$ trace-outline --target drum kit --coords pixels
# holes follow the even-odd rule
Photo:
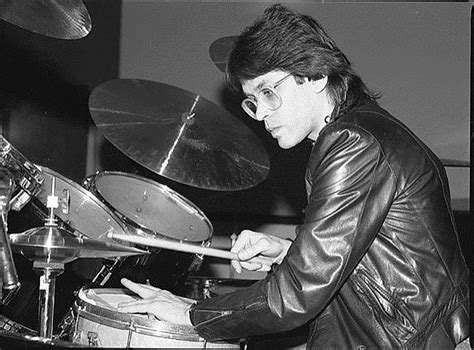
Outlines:
[[[79,184],[44,166],[31,162],[4,137],[0,135],[0,263],[3,268],[0,301],[3,310],[14,302],[22,285],[15,264],[17,257],[26,258],[39,278],[38,289],[38,330],[25,326],[0,313],[0,346],[25,348],[103,346],[111,347],[240,347],[235,343],[206,343],[189,327],[174,325],[143,315],[118,313],[117,302],[138,297],[118,287],[121,276],[140,282],[151,283],[174,292],[189,287],[189,273],[198,271],[205,255],[229,259],[237,259],[231,252],[209,247],[214,228],[206,215],[189,200],[169,187],[139,175],[115,171],[103,171],[87,177]],[[151,81],[118,79],[101,84],[92,91],[89,101],[89,111],[100,133],[114,146],[138,164],[160,176],[196,188],[217,191],[232,191],[250,188],[263,181],[269,173],[269,158],[261,143],[247,127],[231,114],[196,94],[168,85]],[[82,0],[57,1],[14,0],[0,2],[0,19],[41,35],[68,40],[84,38],[92,29],[91,18]],[[87,283],[74,291],[74,303],[59,322],[53,322],[55,305],[56,278],[64,272],[67,264],[83,259],[97,266],[83,276]],[[41,220],[43,224],[20,233],[8,233],[7,217],[10,210]],[[224,282],[206,278],[192,283],[193,297],[208,298],[211,284],[214,288]]]
[[[124,314],[117,311],[117,303],[137,296],[120,288],[108,288],[112,279],[116,282],[123,276],[155,284],[162,282],[154,264],[144,269],[147,261],[166,252],[186,255],[185,270],[176,272],[183,278],[174,282],[183,284],[190,272],[196,272],[206,255],[226,259],[238,259],[235,253],[210,247],[214,227],[204,213],[189,200],[169,187],[139,175],[116,171],[103,171],[87,177],[80,185],[49,168],[31,162],[4,137],[0,135],[0,210],[3,221],[1,252],[3,270],[2,289],[6,292],[0,301],[7,306],[21,286],[12,253],[17,253],[33,263],[33,269],[39,276],[38,311],[39,328],[37,332],[7,319],[20,334],[4,331],[3,339],[45,341],[49,344],[119,347],[219,347],[240,348],[238,343],[207,343],[196,334],[191,327],[169,324],[146,315]],[[133,160],[157,174],[189,186],[218,191],[233,191],[253,187],[265,179],[269,171],[269,161],[266,151],[256,136],[235,117],[197,95],[168,85],[150,81],[118,79],[104,83],[93,90],[89,100],[89,110],[98,129],[111,143]],[[57,325],[53,322],[54,315],[56,278],[65,271],[65,264],[84,258],[103,259],[103,263],[90,282],[75,291],[75,302]],[[10,209],[21,212],[25,207],[44,222],[43,226],[31,228],[22,233],[7,233],[7,216]],[[225,282],[207,279],[199,284],[204,291],[196,294],[197,282],[193,283],[194,295],[203,298],[210,296],[209,289]],[[142,263],[129,266],[128,276],[119,270],[132,256]]]
[[[0,305],[4,308],[15,301],[22,284],[14,262],[19,256],[32,263],[32,268],[38,277],[38,330],[27,327],[0,312],[0,347],[18,346],[27,348],[104,346],[109,347],[160,347],[241,348],[239,343],[210,343],[199,337],[191,327],[171,324],[143,314],[125,314],[117,311],[117,303],[138,297],[119,287],[120,277],[127,277],[142,283],[150,283],[175,292],[191,288],[194,299],[206,298],[228,289],[230,281],[191,276],[201,265],[205,255],[226,259],[238,259],[229,251],[210,247],[213,230],[211,222],[195,204],[171,188],[148,178],[119,171],[101,171],[87,177],[79,184],[44,166],[31,162],[4,137],[0,136],[0,262],[3,268]],[[227,111],[198,95],[170,85],[138,79],[118,79],[103,83],[93,90],[89,99],[89,111],[98,130],[111,144],[135,162],[158,175],[187,186],[214,191],[233,191],[251,188],[266,179],[269,171],[269,158],[259,139],[241,122]],[[63,1],[23,1],[1,1],[0,19],[40,34],[63,39],[77,39],[86,36],[91,29],[90,17],[81,0]],[[59,320],[54,320],[56,299],[56,282],[69,263],[84,259],[95,262],[94,274],[85,274],[86,283],[73,291],[74,302]],[[10,210],[41,220],[42,224],[20,233],[8,233],[8,214]]]

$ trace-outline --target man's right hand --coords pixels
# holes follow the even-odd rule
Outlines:
[[[230,261],[233,267],[237,273],[241,273],[243,268],[252,271],[269,271],[274,263],[280,264],[287,252],[292,242],[273,235],[247,230],[243,230],[233,244],[231,251],[238,254],[240,261]]]

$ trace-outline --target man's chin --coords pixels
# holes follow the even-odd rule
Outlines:
[[[280,148],[285,149],[289,149],[295,146],[293,143],[289,143],[284,141],[286,140],[278,139],[277,140],[278,144]]]

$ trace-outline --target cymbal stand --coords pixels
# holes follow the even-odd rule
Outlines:
[[[55,287],[56,277],[64,272],[64,264],[52,262],[34,261],[33,266],[34,270],[40,273],[39,292],[39,303],[38,307],[40,328],[39,331],[39,336],[46,338],[52,339],[53,333],[53,320],[54,314],[55,292]]]
[[[53,333],[53,323],[55,296],[55,291],[56,277],[64,272],[64,264],[75,259],[79,250],[77,247],[68,247],[66,242],[68,233],[59,227],[54,216],[54,209],[59,207],[59,199],[55,194],[56,178],[53,177],[51,183],[51,194],[47,199],[47,204],[46,206],[49,210],[49,215],[43,227],[32,229],[28,235],[28,240],[34,245],[23,247],[20,251],[25,257],[33,262],[33,269],[40,274],[39,283],[39,296],[38,313],[40,326],[39,331],[39,336],[45,338],[52,339]],[[67,249],[58,249],[60,247]]]
[[[39,302],[38,306],[39,320],[40,325],[39,334],[42,337],[51,339],[53,335],[53,320],[54,314],[55,292],[56,277],[64,272],[64,263],[52,257],[47,257],[46,259],[32,262],[34,270],[40,273],[39,284]],[[51,186],[51,195],[48,196],[47,205],[50,211],[49,216],[45,223],[45,228],[57,228],[57,224],[54,215],[54,209],[59,207],[59,203],[58,198],[55,194],[55,179],[53,176]],[[50,236],[57,231],[53,230],[49,230]]]

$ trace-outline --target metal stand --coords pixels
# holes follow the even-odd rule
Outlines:
[[[64,272],[64,264],[60,263],[49,263],[38,261],[33,262],[33,268],[41,273],[39,284],[39,305],[38,309],[40,329],[39,330],[39,336],[42,337],[51,339],[53,335],[53,320],[54,314],[55,292],[55,287],[56,277]]]

